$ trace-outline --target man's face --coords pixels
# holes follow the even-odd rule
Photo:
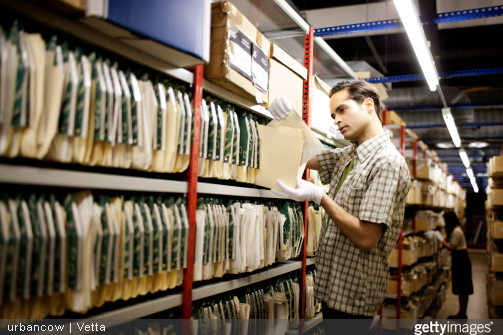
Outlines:
[[[330,106],[331,115],[334,120],[334,124],[338,126],[339,130],[346,140],[356,141],[359,142],[358,139],[362,137],[370,121],[370,114],[365,105],[368,99],[361,104],[349,98],[349,93],[347,88],[336,93],[331,97]]]

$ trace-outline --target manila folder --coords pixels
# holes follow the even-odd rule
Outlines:
[[[273,127],[258,125],[260,137],[260,168],[257,170],[255,184],[257,185],[282,191],[282,189],[275,183],[278,179],[285,185],[291,188],[296,188],[298,172],[302,153],[303,143],[303,139],[302,130],[284,126]]]

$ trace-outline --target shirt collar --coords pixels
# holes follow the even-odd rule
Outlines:
[[[361,144],[362,145],[356,144],[354,144],[354,147],[357,154],[360,162],[364,161],[372,151],[379,147],[385,143],[390,141],[390,137],[386,131],[384,131],[384,132],[378,135],[377,135]]]

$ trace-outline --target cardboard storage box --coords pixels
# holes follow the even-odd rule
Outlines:
[[[491,262],[492,266],[491,267],[491,271],[496,272],[503,272],[503,254],[497,253],[493,253],[491,258]]]
[[[491,233],[493,238],[498,239],[503,239],[503,221],[490,221]]]
[[[238,9],[228,1],[212,3],[211,18],[211,29],[210,62],[205,68],[204,73],[205,78],[247,99],[268,106],[270,63],[269,65],[270,43]]]
[[[402,265],[410,265],[414,264],[417,260],[417,255],[416,250],[402,250]],[[398,263],[398,251],[397,249],[393,249],[388,258],[388,264],[393,265],[397,265]]]
[[[503,306],[503,282],[502,280],[498,280],[494,275],[488,275],[487,279],[488,293],[488,298],[491,302],[492,305]]]
[[[159,1],[155,0],[136,1],[132,0],[94,0],[87,2],[86,15],[81,21],[97,30],[122,42],[175,66],[180,67],[189,67],[208,62],[210,54],[209,44],[210,40],[210,0]]]
[[[410,281],[406,280],[402,281],[401,292],[402,290],[402,296],[409,296],[414,292]],[[397,290],[397,281],[392,279],[390,279],[388,284],[387,293],[388,294],[392,295],[396,295],[398,291]]]
[[[493,287],[490,292],[492,305],[503,306],[503,289],[498,289]]]
[[[307,78],[307,69],[274,43],[271,43],[270,56],[270,69],[269,92],[269,103],[273,103],[274,99],[282,95],[287,97],[290,102],[297,113],[302,117],[303,103],[303,86],[304,82]]]
[[[417,159],[416,162],[416,174],[415,178],[418,179],[427,180],[431,180],[431,181],[435,180],[435,168],[429,164],[431,164],[430,160],[421,159]],[[409,170],[412,177],[413,174],[413,162],[411,161],[409,165]]]
[[[493,177],[502,178],[503,176],[503,156],[495,156],[490,159],[488,173],[489,177]]]
[[[415,230],[418,231],[425,231],[436,228],[432,217],[433,212],[428,210],[421,210],[416,212],[415,219]]]
[[[489,206],[503,206],[503,189],[491,189],[489,193],[488,194],[488,200]]]
[[[86,0],[43,0],[42,2],[52,8],[59,12],[64,13],[70,13],[81,12],[85,11],[86,7]]]
[[[402,124],[406,125],[406,124],[403,120],[396,112],[392,111],[388,111],[387,116],[387,125],[400,125]]]

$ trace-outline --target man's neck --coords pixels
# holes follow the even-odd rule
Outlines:
[[[360,145],[364,143],[366,141],[378,135],[383,134],[384,130],[381,124],[376,122],[372,122],[369,126],[357,140],[357,143]]]

